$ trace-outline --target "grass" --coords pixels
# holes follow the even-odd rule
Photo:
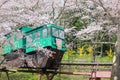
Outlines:
[[[26,73],[10,73],[9,77],[10,75],[10,80],[38,80],[38,76],[39,78],[38,74]],[[57,74],[54,78],[53,80],[89,80],[89,77],[87,76],[73,75],[64,75],[60,74],[62,75]],[[3,73],[1,78],[0,79],[1,80],[7,80],[6,74],[4,73]],[[45,76],[44,77],[43,75],[42,80],[47,80]],[[100,79],[103,80],[110,80],[108,79]]]
[[[76,53],[77,54],[64,54],[62,61],[66,61],[77,62],[89,62],[93,61],[93,59],[92,55],[84,55],[80,56],[80,55]],[[95,56],[95,61],[98,62],[112,62],[112,57],[106,56],[103,57],[99,56]]]
[[[38,75],[36,74],[33,75],[32,73],[9,73],[9,76],[10,80],[38,80]],[[5,73],[2,73],[2,78],[1,76],[0,80],[7,80],[7,77]]]

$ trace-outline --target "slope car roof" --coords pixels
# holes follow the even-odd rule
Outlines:
[[[19,28],[20,31],[27,32],[32,30],[34,29],[26,26],[21,26],[23,27]]]
[[[64,28],[59,26],[55,24],[48,23],[48,24],[41,25],[36,27],[37,28],[33,28],[30,30],[25,32],[28,33],[41,28],[44,27],[49,27],[54,26],[52,27],[56,26],[55,27],[60,29],[63,30],[64,30]]]

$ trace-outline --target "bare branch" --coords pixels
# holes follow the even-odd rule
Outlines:
[[[58,16],[55,20],[57,20],[62,14],[65,8],[67,1],[68,0],[65,0],[64,3],[63,7],[60,12]]]
[[[2,4],[1,2],[0,8],[9,1],[11,0],[8,0],[4,1]]]

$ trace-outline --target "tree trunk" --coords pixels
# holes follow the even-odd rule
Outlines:
[[[118,23],[119,25],[118,26],[117,37],[116,48],[113,60],[112,70],[111,79],[109,80],[120,80],[120,23]]]

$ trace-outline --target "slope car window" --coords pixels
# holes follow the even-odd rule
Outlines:
[[[47,28],[48,32],[47,33],[48,37],[51,33],[50,28]]]
[[[4,45],[9,45],[9,43],[7,39],[4,43]]]
[[[52,32],[53,36],[58,37],[58,29],[56,28],[52,28]]]
[[[26,41],[28,42],[32,42],[32,35],[30,34],[26,36]]]
[[[18,40],[22,38],[22,36],[23,36],[21,32],[17,32],[16,35],[16,40]]]
[[[10,42],[9,40],[10,45],[12,45],[13,47],[14,43],[14,36],[11,36],[10,38]]]
[[[42,36],[43,38],[47,36],[47,29],[45,27],[42,32]]]
[[[59,31],[59,37],[63,39],[64,39],[64,31],[60,30]]]
[[[38,31],[36,31],[35,35],[35,39],[38,38],[40,38],[40,32]]]

